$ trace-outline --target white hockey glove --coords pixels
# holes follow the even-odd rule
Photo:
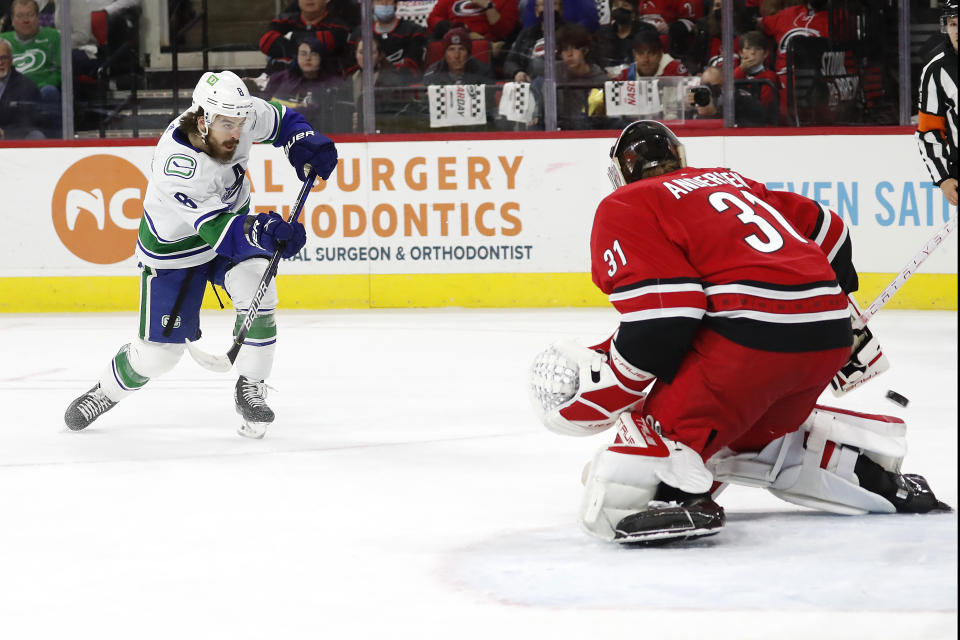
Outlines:
[[[854,329],[854,341],[851,356],[847,363],[839,370],[830,383],[833,394],[839,397],[889,369],[889,363],[882,351],[881,346],[869,327],[865,326],[861,329]],[[850,296],[851,322],[860,317],[860,310]]]
[[[610,353],[581,346],[573,341],[559,341],[536,356],[530,370],[529,393],[534,410],[546,428],[562,435],[587,436],[602,432],[611,426],[622,412],[634,406],[646,396],[642,390],[654,378],[650,374],[628,366],[618,354],[610,341]],[[612,370],[611,362],[625,364],[620,369],[620,377]],[[621,377],[628,381],[629,387],[621,381]]]

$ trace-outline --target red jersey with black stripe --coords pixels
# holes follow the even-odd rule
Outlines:
[[[829,15],[827,11],[810,11],[807,7],[805,2],[784,9],[770,16],[761,17],[758,22],[758,27],[767,35],[773,38],[777,42],[776,73],[784,77],[786,72],[786,52],[790,41],[795,37],[804,37],[825,38],[829,36]]]
[[[639,180],[616,190],[601,202],[595,216],[591,239],[592,273],[594,281],[620,313],[621,322],[616,343],[621,354],[633,365],[670,381],[698,329],[708,328],[743,346],[775,352],[806,352],[850,346],[851,336],[847,294],[858,286],[851,259],[848,231],[841,217],[809,199],[792,193],[766,190],[765,186],[726,168],[686,168],[660,176]]]

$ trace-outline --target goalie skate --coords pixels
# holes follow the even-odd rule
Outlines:
[[[235,404],[236,412],[242,417],[242,422],[238,430],[238,434],[245,437],[257,439],[263,438],[268,427],[274,420],[274,413],[266,403],[267,385],[262,381],[252,380],[244,376],[240,376],[235,386]]]
[[[84,429],[100,416],[115,406],[116,402],[112,401],[101,389],[99,383],[75,400],[68,407],[64,416],[65,425],[72,431],[79,431]]]
[[[647,509],[623,518],[615,527],[614,542],[628,544],[664,543],[683,541],[713,535],[719,532],[725,521],[724,509],[714,502],[709,494],[689,494],[661,483],[656,496],[649,504]]]

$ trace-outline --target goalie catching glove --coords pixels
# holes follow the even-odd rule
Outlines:
[[[858,327],[858,320],[862,313],[851,295],[849,301],[854,337],[852,352],[849,360],[835,375],[830,384],[833,394],[838,397],[866,382],[889,369],[889,363],[883,353],[881,345],[868,326]]]
[[[587,436],[602,432],[614,424],[620,414],[645,398],[643,391],[654,378],[651,374],[632,366],[619,355],[612,339],[589,349],[569,340],[559,341],[537,355],[530,370],[530,398],[536,413],[546,428],[562,435]]]

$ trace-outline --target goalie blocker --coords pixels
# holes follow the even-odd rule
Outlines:
[[[889,362],[883,353],[882,348],[869,326],[859,324],[862,312],[852,296],[848,296],[851,321],[853,328],[853,344],[850,359],[844,364],[829,383],[834,396],[839,397],[863,384],[889,369]]]

